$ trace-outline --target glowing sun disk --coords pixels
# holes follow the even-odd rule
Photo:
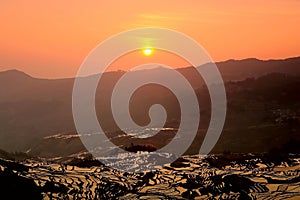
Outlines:
[[[150,48],[147,48],[143,49],[143,54],[146,56],[150,56],[153,52],[154,51]]]

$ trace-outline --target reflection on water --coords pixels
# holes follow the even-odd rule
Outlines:
[[[144,152],[140,151],[142,152],[132,153],[120,153],[106,157],[98,157],[99,160],[106,160],[107,166],[117,169],[123,169],[124,171],[137,172],[151,170],[155,169],[159,169],[162,164],[160,164],[167,161],[165,160],[176,160],[175,156],[169,153],[151,152]]]
[[[146,138],[151,137],[158,133],[160,131],[177,131],[177,129],[173,128],[143,128],[141,129],[124,129],[124,133],[125,131],[128,135],[140,138]]]
[[[1,195],[13,198],[32,199],[110,199],[222,199],[288,199],[294,197],[294,199],[300,198],[300,156],[288,155],[279,159],[267,156],[239,155],[215,156],[211,155],[206,157],[192,156],[185,156],[179,159],[174,163],[166,165],[154,172],[135,173],[123,172],[104,166],[94,161],[83,160],[77,163],[65,161],[61,165],[55,162],[27,160],[21,163],[13,162],[4,160],[0,160],[1,171],[0,172],[0,186],[3,190]],[[150,153],[140,153],[141,157],[149,158]],[[124,153],[117,159],[129,159]]]

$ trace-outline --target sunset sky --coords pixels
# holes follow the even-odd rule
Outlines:
[[[155,0],[147,1],[135,0],[125,1],[121,0],[103,1],[84,1],[80,0],[70,1],[59,0],[45,1],[37,1],[29,0],[25,1],[5,0],[0,2],[1,33],[0,38],[0,71],[11,69],[18,69],[36,77],[54,78],[75,76],[80,64],[92,49],[102,41],[119,32],[134,28],[147,27],[161,27],[173,29],[188,35],[193,38],[206,49],[215,62],[230,59],[240,59],[254,57],[261,59],[273,59],[300,56],[300,0],[282,0],[262,1],[258,0],[244,1],[224,1],[214,0],[210,1],[190,0],[181,1],[169,0]],[[145,56],[139,51],[113,64],[112,69],[120,67],[127,69],[129,64],[134,66],[135,62],[129,63],[135,59],[143,62],[155,61],[167,63],[172,60],[176,68],[186,64],[180,59],[166,53],[155,52],[150,56]]]

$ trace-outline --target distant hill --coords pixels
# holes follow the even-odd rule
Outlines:
[[[226,83],[226,90],[228,98],[228,113],[224,131],[220,141],[214,150],[218,151],[229,150],[236,151],[240,150],[247,151],[252,151],[256,145],[260,145],[273,138],[276,145],[283,145],[299,135],[294,132],[299,128],[294,124],[299,122],[290,122],[293,117],[297,118],[299,114],[300,74],[300,57],[281,60],[260,61],[256,59],[232,60],[216,63]],[[71,103],[74,78],[52,80],[33,78],[22,72],[14,70],[0,72],[0,148],[9,151],[26,151],[31,149],[37,152],[39,148],[52,140],[44,138],[58,133],[64,134],[76,132],[73,121]],[[145,112],[148,106],[157,101],[167,106],[169,116],[168,121],[168,126],[178,126],[178,104],[172,95],[163,89],[156,86],[148,86],[135,95],[133,114],[143,124],[147,119]],[[125,72],[108,72],[104,74],[96,95],[96,111],[107,117],[101,121],[107,130],[113,132],[116,125],[111,118],[111,111],[109,111],[109,98],[102,97],[110,97],[112,89],[115,83]],[[205,122],[200,126],[201,130],[206,129],[210,115],[209,111],[210,105],[207,89],[193,68],[183,68],[177,70],[187,77],[201,101],[201,120]],[[155,69],[132,72],[140,76],[146,76],[150,73],[161,73],[163,69]],[[196,144],[204,138],[200,130],[199,135],[190,151],[198,148]],[[150,94],[154,92],[158,95],[145,98],[145,93]],[[73,148],[81,146],[76,141]],[[258,150],[267,150],[272,147],[268,147]],[[65,144],[60,142],[52,144]],[[259,140],[253,139],[258,136]]]
[[[300,57],[294,57],[296,58],[291,58],[279,60],[259,60],[255,58],[251,58],[240,60],[233,60],[233,59],[222,62],[218,62],[216,63],[225,81],[232,80],[242,80],[246,78],[252,77],[256,77],[264,75],[271,73],[282,73],[292,75],[300,75]]]
[[[29,153],[36,156],[49,158],[60,157],[65,157],[76,154],[86,151],[84,147],[79,138],[78,134],[55,134],[57,135],[53,135],[46,137],[44,137],[42,141],[38,144],[32,147],[28,152]]]

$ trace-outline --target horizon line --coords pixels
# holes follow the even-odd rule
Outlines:
[[[282,58],[277,58],[263,59],[259,59],[254,57],[250,57],[239,59],[235,59],[233,58],[221,61],[218,61],[214,62],[215,64],[228,62],[233,61],[238,61],[253,60],[266,62],[271,61],[282,61],[287,60],[300,58],[300,54],[299,56],[290,57]],[[33,76],[30,74],[24,71],[20,70],[16,68],[1,70],[2,66],[0,66],[0,73],[3,73],[11,71],[16,71],[24,74],[32,78],[49,80],[53,80],[68,79],[76,78],[76,74],[75,76],[63,77],[52,77],[54,78],[46,77],[39,77]],[[121,70],[117,70],[107,71],[103,73],[113,72],[117,72],[121,71],[126,72],[130,70],[123,70],[119,69]],[[183,69],[191,67],[194,67],[192,66],[181,66],[173,69]],[[156,69],[160,67],[161,66],[157,66],[149,69]],[[202,64],[205,65],[210,63],[212,62],[207,62],[209,63]],[[92,74],[88,76],[92,76],[96,74]],[[141,69],[144,70],[149,70],[147,69]],[[202,66],[201,64],[200,66],[196,66],[198,67]],[[135,70],[138,71],[142,71],[140,70]]]

